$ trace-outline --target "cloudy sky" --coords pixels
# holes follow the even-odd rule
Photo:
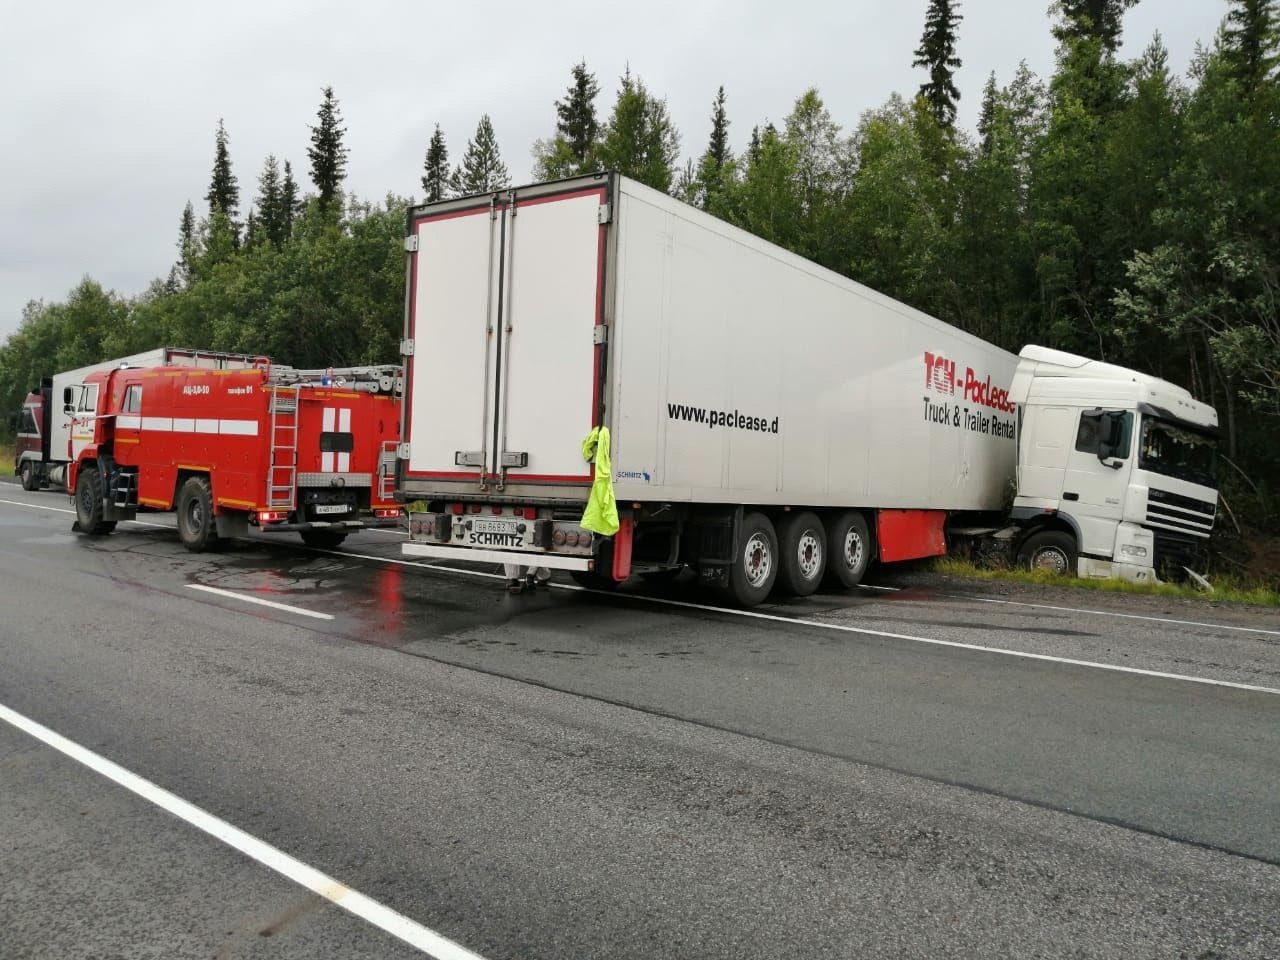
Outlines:
[[[529,177],[531,143],[554,128],[553,101],[564,93],[570,65],[583,58],[601,81],[600,111],[605,116],[626,63],[668,102],[687,155],[703,150],[715,87],[725,85],[734,147],[742,148],[754,123],[784,117],[802,90],[816,85],[836,120],[847,128],[895,91],[914,92],[923,77],[910,67],[928,0],[755,0],[739,3],[656,0],[612,10],[609,3],[416,3],[369,0],[348,4],[310,0],[104,2],[0,0],[0,338],[15,330],[28,299],[60,299],[85,273],[123,294],[134,294],[170,268],[181,207],[189,199],[203,209],[219,117],[230,132],[233,163],[246,208],[266,154],[290,159],[305,187],[307,133],[325,84],[334,85],[348,129],[349,189],[364,198],[417,191],[425,142],[439,121],[456,160],[482,112],[491,114],[505,160],[517,182]],[[963,0],[959,47],[960,124],[973,128],[982,85],[991,70],[1005,83],[1021,58],[1043,76],[1053,68],[1046,0]],[[1226,8],[1224,0],[1144,0],[1126,16],[1124,55],[1135,56],[1159,28],[1178,72],[1185,70],[1197,40],[1210,41]]]

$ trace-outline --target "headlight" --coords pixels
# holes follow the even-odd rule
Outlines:
[[[1141,545],[1127,544],[1122,544],[1121,549],[1121,555],[1135,557],[1145,557],[1149,554],[1146,547]]]

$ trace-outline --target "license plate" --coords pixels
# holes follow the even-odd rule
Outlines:
[[[349,512],[349,506],[345,504],[319,504],[314,507],[315,514],[343,514]]]
[[[518,533],[517,520],[500,520],[478,519],[471,522],[473,531],[479,533],[493,533],[514,535]]]

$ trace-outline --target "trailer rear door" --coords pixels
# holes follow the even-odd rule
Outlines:
[[[607,190],[604,183],[580,184],[501,193],[479,202],[456,201],[422,209],[411,225],[410,316],[409,396],[406,435],[411,447],[405,477],[459,482],[463,488],[515,484],[590,484],[591,469],[580,456],[581,442],[599,416],[604,340],[596,329],[602,321]]]

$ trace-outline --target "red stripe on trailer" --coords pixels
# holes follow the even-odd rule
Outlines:
[[[880,561],[889,562],[944,555],[946,551],[944,528],[946,511],[937,510],[883,509],[877,512],[877,539]]]
[[[612,578],[616,581],[623,581],[630,577],[634,521],[630,516],[620,518],[619,529],[613,538],[612,567]]]

